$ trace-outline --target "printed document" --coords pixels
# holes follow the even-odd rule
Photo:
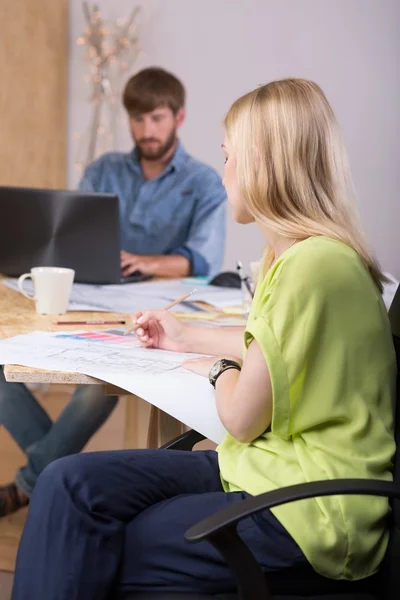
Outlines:
[[[226,432],[219,419],[215,404],[215,393],[207,379],[184,369],[181,364],[188,358],[194,358],[200,355],[169,352],[156,349],[141,348],[134,336],[119,336],[120,340],[105,340],[103,331],[98,341],[92,337],[94,332],[86,333],[62,331],[57,333],[35,332],[6,339],[0,342],[0,365],[15,364],[48,370],[64,371],[83,373],[133,393],[161,409],[219,444]]]

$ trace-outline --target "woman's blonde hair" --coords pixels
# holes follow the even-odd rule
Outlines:
[[[289,238],[304,239],[308,237],[325,235],[343,242],[354,249],[364,262],[378,288],[382,291],[382,282],[386,280],[368,247],[357,212],[346,152],[339,127],[334,114],[321,88],[313,82],[302,79],[283,79],[260,87],[238,99],[231,107],[225,119],[226,132],[236,158],[237,179],[240,191],[247,210],[260,223]],[[274,257],[270,249],[265,255],[264,268],[268,268]]]

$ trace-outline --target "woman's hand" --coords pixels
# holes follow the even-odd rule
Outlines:
[[[225,355],[223,356],[218,356],[204,357],[193,359],[188,360],[183,363],[183,367],[186,369],[205,377],[208,377],[211,369],[216,362],[221,359],[228,359],[233,360],[237,362],[242,366],[242,359],[231,356]]]
[[[190,328],[182,323],[170,313],[164,310],[156,310],[152,311],[141,311],[132,315],[132,327],[136,334],[137,338],[143,346],[150,348],[157,348],[171,351],[182,352],[187,352],[187,339],[189,336]]]

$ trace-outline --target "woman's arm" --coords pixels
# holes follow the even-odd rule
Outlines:
[[[207,327],[189,326],[183,323],[171,314],[164,310],[158,311],[145,311],[137,313],[132,316],[133,329],[141,343],[145,346],[174,351],[216,355],[221,354],[234,354],[241,357],[244,332],[244,327]]]
[[[216,383],[216,397],[217,409],[221,420],[231,435],[243,443],[252,441],[264,432],[271,423],[272,413],[272,390],[268,367],[257,340],[253,340],[247,351],[241,372],[231,369],[221,374]],[[241,363],[242,350],[244,327],[226,327],[210,328],[185,325],[171,314],[165,311],[146,311],[133,315],[132,320],[136,334],[143,346],[175,351],[208,354],[213,356],[188,361],[183,365],[188,369],[207,377],[211,368],[218,358],[234,358]]]
[[[226,429],[234,438],[243,443],[249,443],[264,433],[271,423],[272,417],[272,387],[268,367],[263,354],[257,341],[253,340],[247,351],[241,372],[234,369],[225,370],[218,378],[216,384],[216,403],[219,416]],[[218,358],[212,357],[188,361],[183,365],[188,369],[204,376],[208,376],[210,369]],[[230,353],[219,358],[232,358],[239,360]]]
[[[243,346],[243,341],[245,328],[241,326],[223,327],[214,327],[216,328],[192,326],[187,328],[186,337],[186,344],[185,351],[196,353],[218,355],[227,354],[231,355],[242,356]]]

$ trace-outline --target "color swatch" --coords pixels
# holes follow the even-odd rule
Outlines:
[[[70,339],[88,342],[123,344],[132,344],[136,339],[135,335],[131,334],[126,336],[118,332],[118,329],[113,331],[96,331],[73,333],[61,333],[54,337],[61,338]]]

